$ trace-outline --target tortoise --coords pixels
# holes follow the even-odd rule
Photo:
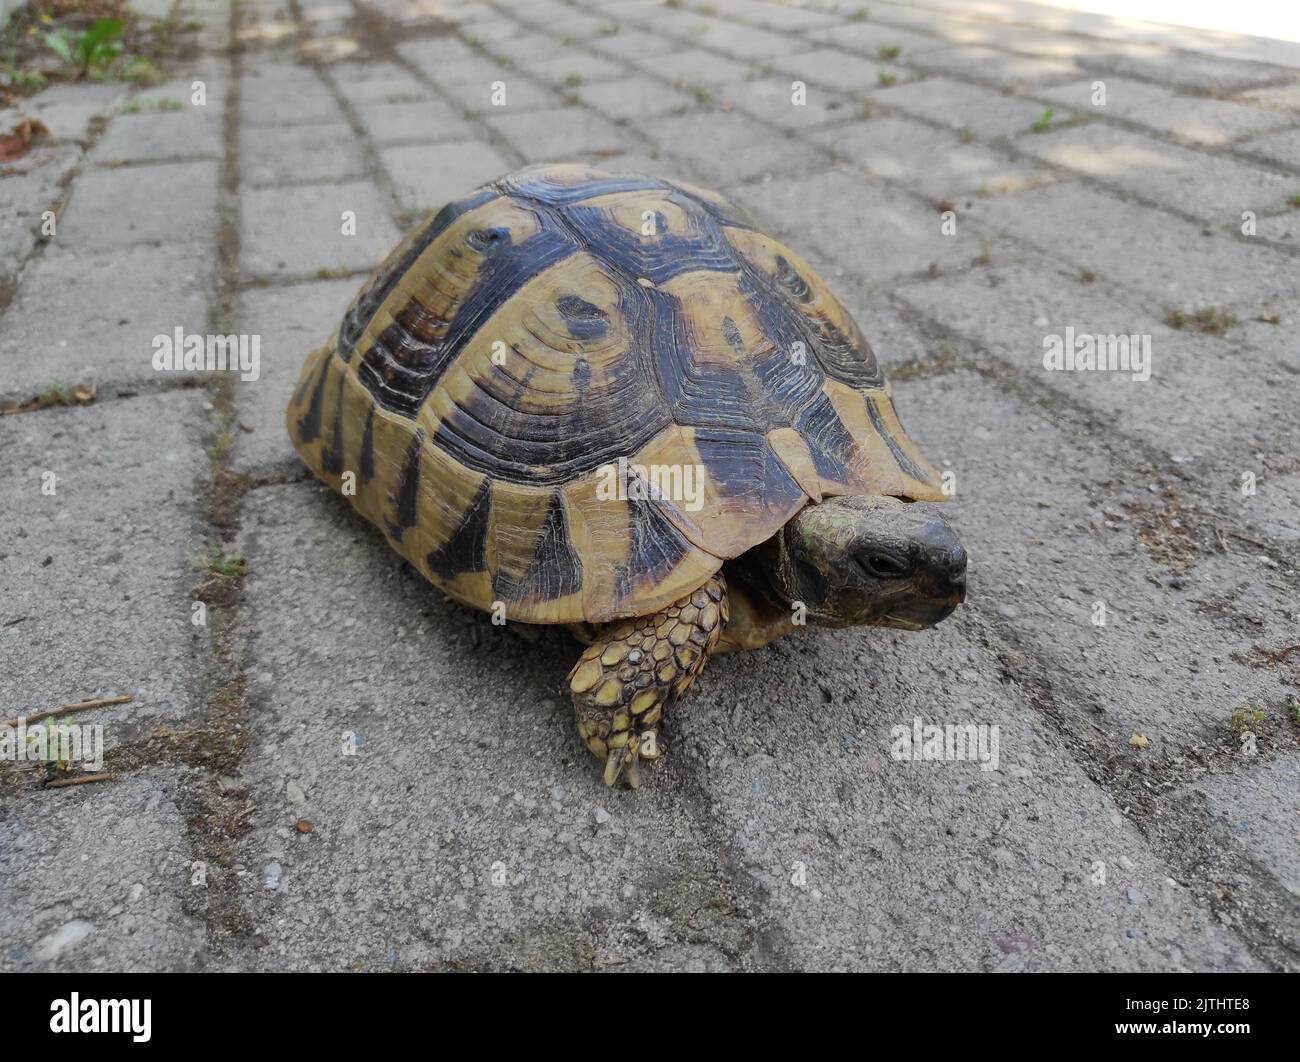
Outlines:
[[[939,475],[902,428],[882,369],[858,326],[808,264],[721,196],[685,183],[566,164],[524,169],[491,182],[426,219],[399,244],[357,295],[332,338],[307,358],[285,417],[292,443],[312,473],[343,494],[420,574],[450,597],[507,621],[566,625],[587,647],[567,677],[581,740],[604,764],[604,781],[638,785],[640,761],[659,757],[661,720],[716,652],[759,647],[805,623],[922,629],[943,620],[964,600],[966,554],[957,536],[927,503],[945,500]]]

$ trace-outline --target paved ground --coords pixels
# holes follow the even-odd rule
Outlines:
[[[194,45],[167,85],[133,94],[111,84],[51,88],[25,105],[54,135],[0,182],[0,403],[95,384],[97,401],[0,417],[0,715],[125,693],[134,700],[75,717],[105,725],[111,782],[46,790],[46,769],[0,763],[0,967],[11,969],[757,968],[1049,970],[1300,969],[1300,744],[1287,702],[1300,694],[1300,416],[1300,68],[1180,50],[1199,34],[1125,34],[1101,20],[1057,30],[1022,4],[1006,23],[896,4],[540,0],[427,5],[399,2],[182,0]],[[575,738],[562,684],[575,649],[558,631],[493,626],[440,598],[339,502],[304,477],[279,422],[303,355],[327,336],[362,278],[418,213],[524,162],[576,157],[682,176],[736,197],[823,270],[892,369],[902,416],[933,459],[956,477],[954,515],[973,556],[969,606],[928,634],[805,631],[761,653],[718,659],[672,720],[670,754],[637,794],[607,792]],[[152,337],[177,330],[261,335],[262,375],[256,382],[154,371]],[[999,726],[1000,768],[892,759],[891,728],[914,720]],[[1150,336],[1150,376],[1045,371],[1044,338],[1066,332]]]

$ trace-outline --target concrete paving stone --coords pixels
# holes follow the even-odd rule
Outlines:
[[[509,161],[490,145],[477,140],[461,143],[391,147],[381,151],[381,161],[395,184],[403,210],[410,213],[439,209],[447,203],[463,197],[474,189],[509,172],[512,168]]]
[[[361,181],[345,183],[247,189],[241,197],[241,268],[244,278],[308,277],[323,269],[364,270],[378,265],[400,237],[390,218],[388,203],[371,182]],[[355,214],[355,235],[343,235],[343,212]]]
[[[868,22],[909,27],[953,44],[986,46],[1036,56],[1064,59],[1083,59],[1097,46],[1093,39],[982,19],[963,18],[952,12],[937,13],[928,7],[876,6]]]
[[[669,54],[649,57],[641,61],[634,59],[628,60],[654,76],[662,78],[679,87],[709,87],[737,81],[754,71],[749,65],[699,48],[680,47]]]
[[[625,801],[602,785],[597,763],[577,742],[562,680],[580,647],[557,628],[524,637],[442,597],[396,557],[382,538],[330,493],[306,483],[257,489],[246,500],[241,548],[249,559],[246,607],[257,664],[249,694],[259,720],[243,763],[260,808],[251,831],[240,843],[241,861],[253,869],[279,865],[273,890],[258,871],[244,881],[244,907],[269,942],[257,955],[263,968],[387,968],[604,969],[651,957],[662,948],[691,944],[719,951],[728,967],[757,965],[760,939],[745,896],[732,885],[725,846],[668,769],[656,773],[667,782]],[[311,835],[291,831],[299,816],[313,821]]]
[[[188,333],[205,333],[214,270],[212,257],[204,244],[170,243],[159,247],[140,245],[113,250],[84,251],[56,240],[27,270],[0,327],[0,393],[24,402],[59,381],[66,386],[95,383],[106,395],[110,390],[157,386],[160,377],[152,366],[154,336],[173,334],[178,325]]]
[[[1193,53],[1161,45],[1107,40],[1099,43],[1088,59],[1088,68],[1159,82],[1181,88],[1219,95],[1263,86],[1294,77],[1294,70],[1265,64]]]
[[[498,61],[507,66],[523,68],[527,64],[549,61],[550,59],[570,57],[578,60],[591,57],[578,42],[565,44],[551,34],[548,27],[544,32],[530,28],[528,33],[485,47],[493,61]]]
[[[498,18],[500,14],[499,9],[490,3],[470,2],[458,6],[447,14],[447,18],[457,26],[458,32],[465,28]],[[406,16],[411,26],[423,26],[427,24],[429,14],[419,5],[415,5],[414,10],[403,8],[404,12],[411,12]]]
[[[329,58],[337,48],[345,48],[350,56],[356,50],[355,43],[351,38],[349,32],[351,22],[349,18],[338,17],[327,20],[321,20],[309,23],[305,26],[307,35],[317,42],[322,52]]]
[[[681,40],[717,46],[708,38],[721,30],[730,28],[728,24],[691,9],[685,5],[675,8],[664,5],[660,11],[653,13],[643,21],[657,32]]]
[[[179,66],[169,71],[169,79],[152,87],[136,91],[130,98],[130,102],[141,104],[144,108],[155,106],[162,101],[180,101],[189,106],[199,106],[220,109],[224,104],[231,82],[231,71],[228,57],[223,55],[198,55],[187,59]],[[202,97],[196,97],[196,81],[202,81]],[[205,99],[203,104],[192,103],[195,98]]]
[[[287,6],[271,9],[257,10],[241,5],[239,24],[235,33],[235,42],[238,46],[254,50],[268,49],[293,42],[304,31]]]
[[[194,161],[89,170],[76,179],[68,205],[59,220],[57,239],[68,246],[87,251],[106,250],[140,243],[209,242],[216,231],[217,161]]]
[[[519,151],[527,162],[566,161],[576,156],[617,151],[634,146],[634,139],[610,122],[578,106],[547,111],[527,113],[496,113],[485,115],[484,122]]]
[[[589,10],[602,16],[616,19],[621,24],[640,23],[664,12],[663,0],[591,0],[583,5],[584,10]]]
[[[1300,373],[1300,346],[1295,339],[1295,327],[1300,321],[1300,299],[1288,302],[1278,302],[1277,313],[1268,320],[1262,320],[1259,315],[1242,316],[1231,331],[1234,340],[1262,353],[1267,354],[1292,372]],[[1292,214],[1292,228],[1300,224],[1300,214]]]
[[[908,308],[899,306],[884,293],[862,291],[856,284],[844,278],[844,270],[833,268],[822,274],[823,279],[858,323],[879,363],[887,369],[906,363],[928,359],[937,353],[937,344],[926,335],[922,326]]]
[[[908,58],[909,65],[928,71],[945,75],[963,77],[1011,89],[1021,89],[1074,81],[1083,75],[1079,65],[1068,59],[1023,56],[978,46],[957,46],[948,49],[924,52]]]
[[[535,27],[543,27],[555,22],[565,21],[585,17],[590,17],[573,5],[561,3],[557,0],[531,0],[526,4],[509,5],[515,9],[510,13],[518,19]],[[494,12],[500,14],[500,8]]]
[[[1300,543],[1300,473],[1280,476],[1265,476],[1257,481],[1257,493],[1252,497],[1242,499],[1245,517],[1256,531],[1267,538],[1283,544]]]
[[[790,77],[846,94],[857,95],[881,87],[882,78],[906,81],[909,73],[898,67],[873,61],[860,56],[828,48],[824,48],[768,61],[767,66]]]
[[[1045,134],[1025,134],[1016,145],[1029,153],[1060,166],[1083,173],[1164,206],[1172,207],[1213,224],[1239,226],[1244,209],[1267,214],[1281,209],[1296,192],[1296,180],[1238,161],[1161,142],[1134,132],[1098,123],[1054,130]]]
[[[1045,662],[1054,678],[1039,696],[1072,728],[1077,757],[1086,761],[1151,759],[1153,768],[1199,749],[1206,758],[1237,756],[1237,742],[1230,726],[1232,711],[1244,701],[1268,703],[1277,696],[1277,676],[1250,664],[1257,629],[1228,626],[1217,618],[1235,580],[1258,584],[1257,562],[1236,563],[1232,581],[1220,570],[1205,570],[1207,554],[1192,551],[1184,568],[1169,567],[1142,545],[1141,532],[1165,503],[1142,475],[1127,475],[1079,437],[1020,405],[1000,387],[966,372],[911,382],[896,400],[905,424],[937,466],[955,475],[954,521],[971,558],[967,609],[996,614],[1026,652]],[[997,685],[997,669],[977,666],[974,680],[958,664],[956,687]],[[1296,607],[1287,596],[1271,590],[1257,607],[1277,620]],[[1150,744],[1140,753],[1128,743],[1135,732],[1146,734]],[[1105,606],[1106,625],[1092,623],[1098,601]],[[952,660],[942,666],[953,676]]]
[[[245,125],[279,126],[340,121],[344,117],[336,99],[313,70],[305,67],[283,65],[265,68],[250,64],[245,67],[240,89],[240,121]]]
[[[463,32],[465,28],[474,26],[497,19],[501,14],[501,10],[493,4],[484,2],[470,2],[456,8],[450,17],[456,24],[459,32]],[[413,25],[423,25],[427,17],[426,13],[417,6],[414,13],[411,17]]]
[[[1300,901],[1300,758],[1293,754],[1250,770],[1239,770],[1231,775],[1211,778],[1196,787],[1208,802],[1207,812],[1218,832],[1240,848],[1252,864],[1266,868],[1291,896]]]
[[[333,22],[341,19],[345,19],[355,14],[354,8],[344,0],[315,0],[315,2],[300,7],[302,18],[309,23]]]
[[[1259,106],[1277,110],[1292,111],[1300,111],[1300,81],[1295,81],[1288,84],[1269,88],[1250,90],[1241,94],[1237,99]]]
[[[540,81],[562,90],[571,91],[586,83],[618,80],[628,75],[629,71],[625,65],[585,53],[577,53],[571,56],[544,57],[534,62],[526,62],[518,64],[526,73]]]
[[[860,115],[861,104],[847,97],[815,85],[806,86],[802,96],[804,103],[795,105],[789,76],[766,75],[760,79],[747,79],[716,87],[712,92],[713,100],[725,109],[729,106],[792,131],[798,132],[852,119]]]
[[[1291,211],[1290,213],[1258,218],[1256,223],[1257,233],[1262,238],[1286,245],[1296,245],[1300,238],[1300,216]]]
[[[54,140],[83,141],[89,137],[88,124],[92,119],[110,114],[119,107],[128,95],[127,85],[107,83],[86,85],[80,84],[52,85],[34,96],[21,101],[4,125],[6,132],[24,119],[40,120],[49,131],[50,138]]]
[[[457,37],[446,36],[442,37],[424,37],[400,43],[395,49],[396,53],[431,77],[435,71],[444,67],[474,61],[481,61],[481,56],[469,42]]]
[[[844,20],[838,16],[806,9],[762,3],[730,5],[713,4],[721,11],[729,11],[744,22],[780,32],[797,33],[842,24]]]
[[[195,158],[219,158],[224,150],[220,115],[196,107],[172,113],[162,114],[123,114],[114,118],[88,154],[92,162],[103,164],[172,160],[191,160]]]
[[[1236,151],[1259,156],[1293,169],[1300,170],[1300,129],[1289,129],[1244,141],[1236,145]],[[1291,182],[1300,188],[1300,178]]]
[[[142,740],[160,723],[177,730],[192,727],[205,709],[194,689],[199,654],[207,654],[207,628],[191,625],[191,602],[206,557],[203,530],[194,499],[195,482],[208,469],[202,441],[215,427],[206,395],[192,391],[176,391],[82,407],[68,407],[4,418],[0,427],[6,459],[2,474],[0,583],[4,614],[0,661],[5,677],[4,718],[89,699],[131,695],[133,701],[73,717],[77,723],[102,724],[105,751]]]
[[[632,74],[613,81],[582,85],[573,91],[583,103],[610,118],[635,123],[686,110],[694,106],[696,101],[689,95],[666,85],[662,82],[647,75]]]
[[[807,40],[891,61],[901,56],[905,58],[928,51],[951,47],[951,42],[942,38],[866,21],[861,21],[819,30],[804,34]],[[880,56],[882,49],[892,53],[895,48],[899,50],[897,55]]]
[[[526,26],[511,18],[498,18],[476,22],[461,31],[461,40],[472,44],[477,44],[490,48],[495,44],[507,40],[513,40],[530,35],[533,31],[532,27]],[[458,58],[467,58],[473,54],[471,49],[459,54]]]
[[[1010,138],[1029,130],[1045,110],[1040,102],[939,76],[935,76],[903,84],[879,89],[868,94],[868,98],[874,103],[960,131],[969,129],[974,136],[983,139]],[[1069,119],[1067,114],[1061,114],[1053,120]]]
[[[645,131],[665,150],[689,162],[705,181],[714,185],[747,180],[765,175],[780,175],[795,172],[805,173],[825,166],[828,160],[813,149],[782,132],[770,129],[754,119],[736,112],[726,113],[700,113],[658,119],[644,126]]]
[[[545,22],[540,26],[547,33],[566,44],[585,44],[600,37],[618,32],[621,28],[619,21],[606,17],[585,15],[580,17]]]
[[[206,926],[184,913],[193,857],[180,808],[181,771],[156,767],[105,784],[21,794],[0,801],[0,968],[7,971],[114,972],[183,971],[206,966]]]
[[[1292,117],[1239,103],[1180,93],[1167,87],[1117,77],[1095,78],[1038,91],[1038,97],[1074,108],[1077,112],[1091,116],[1123,119],[1198,144],[1217,146],[1250,134],[1276,128],[1294,121]],[[1096,80],[1105,82],[1105,107],[1091,105]]]
[[[766,230],[786,240],[795,252],[809,258],[806,248],[813,248],[870,284],[935,268],[944,272],[965,269],[982,252],[976,226],[959,224],[956,235],[941,235],[938,212],[901,193],[887,189],[852,171],[838,167],[815,173],[794,176],[722,190],[754,212]]]
[[[74,145],[37,145],[22,159],[12,164],[12,172],[0,181],[0,287],[15,276],[41,237],[44,213],[55,208],[64,195],[64,185],[81,161],[81,150]]]
[[[342,94],[354,108],[431,99],[433,95],[430,89],[408,71],[392,63],[340,63],[328,67],[328,74]]]
[[[960,136],[906,119],[882,116],[814,133],[812,139],[880,177],[906,185],[941,200],[969,193],[994,196],[1037,186],[1055,179],[1049,171],[1022,160],[1013,160],[979,144],[961,142]]]
[[[250,126],[240,131],[240,182],[251,188],[281,184],[297,184],[311,182],[335,182],[360,178],[366,175],[367,166],[362,147],[349,124],[340,121],[308,123],[290,126]]]
[[[277,287],[246,289],[237,298],[235,321],[238,333],[260,336],[261,374],[259,381],[241,381],[235,389],[237,430],[230,463],[237,472],[258,474],[285,468],[299,469],[300,463],[289,440],[283,418],[307,354],[324,344],[337,328],[365,278],[357,277]]]
[[[458,103],[472,112],[484,115],[542,110],[553,107],[558,103],[558,96],[545,86],[512,67],[480,58],[453,64],[430,71],[430,75],[441,88]],[[496,84],[505,85],[505,103],[501,105],[493,103]]]
[[[1119,201],[1097,191],[1064,182],[1008,196],[976,201],[975,218],[1000,229],[1076,269],[1087,268],[1109,282],[1149,299],[1156,308],[1237,310],[1244,316],[1248,307],[1290,302],[1300,286],[1291,257],[1205,229],[1200,225],[1135,204]]]
[[[227,84],[206,83],[203,89],[193,89],[191,81],[181,82],[168,82],[151,90],[138,92],[122,101],[113,113],[120,116],[144,116],[173,117],[184,115],[204,118],[219,126],[224,119]]]
[[[193,39],[196,46],[206,52],[224,52],[230,47],[232,36],[228,15],[217,17],[206,17],[198,16],[187,21],[197,23]]]
[[[461,118],[452,108],[439,101],[431,99],[413,102],[371,105],[357,108],[358,116],[371,140],[378,146],[402,144],[469,140],[476,134],[474,126]]]
[[[1213,922],[1159,860],[1109,797],[1090,782],[1039,712],[996,678],[998,665],[964,615],[926,633],[806,630],[762,652],[715,658],[665,725],[665,756],[690,756],[690,772],[707,778],[712,808],[762,898],[762,907],[792,968],[806,970],[1162,970],[1259,968],[1240,940]],[[989,772],[970,762],[899,762],[893,758],[893,727],[912,728],[919,717],[925,724],[998,726],[999,766]],[[1105,884],[1097,884],[1097,863],[1106,865]]]
[[[593,161],[593,165],[605,173],[659,177],[672,181],[692,183],[692,168],[689,163],[667,152],[660,151],[647,143],[645,152],[629,151]]]
[[[1151,313],[1120,301],[1109,285],[1087,282],[1058,270],[1051,259],[1041,258],[1010,266],[994,264],[988,268],[933,282],[919,282],[897,289],[898,296],[924,314],[974,340],[980,349],[1007,363],[1019,374],[1061,393],[1069,401],[1087,406],[1115,430],[1161,450],[1190,474],[1204,475],[1262,431],[1265,435],[1285,420],[1286,371],[1270,358],[1240,348],[1233,340],[1172,329]],[[1065,337],[1069,328],[1078,336],[1149,336],[1150,349],[1149,379],[1139,380],[1128,372],[1047,371],[1043,363],[1047,337]],[[1205,413],[1229,393],[1234,397],[1232,416],[1207,418]]]
[[[723,25],[714,24],[715,28],[711,30],[712,35],[699,42],[732,58],[743,61],[764,60],[791,53],[792,43],[788,35],[746,26],[734,22]]]
[[[652,69],[641,62],[674,53],[682,48],[680,42],[650,29],[633,29],[625,26],[617,35],[610,35],[589,42],[589,46],[607,56],[639,65],[646,69]]]

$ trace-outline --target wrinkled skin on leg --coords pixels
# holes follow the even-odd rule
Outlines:
[[[730,563],[702,587],[658,614],[596,627],[578,624],[573,632],[589,646],[568,676],[581,739],[592,753],[605,761],[606,784],[639,784],[639,760],[659,757],[658,727],[666,710],[692,685],[711,653],[762,646],[793,629],[799,616],[807,623],[835,627],[868,625],[920,630],[944,620],[965,598],[966,553],[954,532],[930,507],[887,497],[832,498],[804,509],[775,536]]]

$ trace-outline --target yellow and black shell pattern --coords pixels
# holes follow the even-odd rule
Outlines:
[[[702,585],[725,562],[772,536],[804,506],[832,495],[884,494],[914,500],[943,500],[938,476],[899,424],[884,376],[857,325],[804,260],[754,226],[721,196],[677,182],[600,172],[584,166],[544,166],[508,175],[433,214],[408,235],[361,290],[333,337],[307,359],[285,418],[292,442],[310,470],[345,496],[417,570],[454,599],[528,623],[599,622],[654,613]],[[657,468],[692,488],[689,499],[612,477],[620,459],[652,480]]]

